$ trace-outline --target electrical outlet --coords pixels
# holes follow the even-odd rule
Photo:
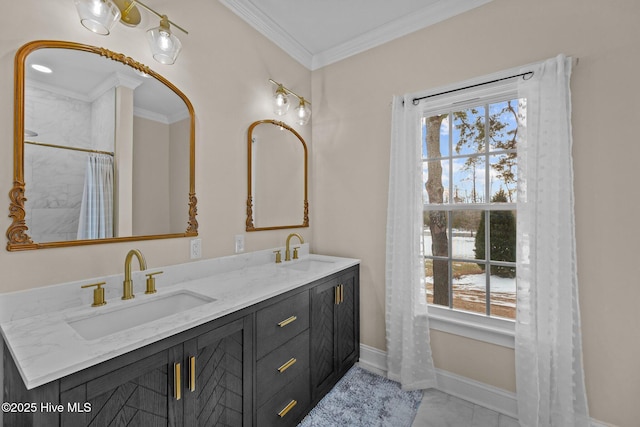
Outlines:
[[[244,235],[240,234],[239,234],[235,236],[235,253],[239,253],[244,252]]]
[[[195,238],[197,239],[191,239],[190,242],[190,258],[193,259],[197,259],[201,258],[202,254],[201,239],[199,238]]]

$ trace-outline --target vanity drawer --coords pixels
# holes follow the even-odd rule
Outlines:
[[[259,359],[297,335],[309,327],[309,292],[305,291],[258,311],[256,316],[257,332],[257,358]]]
[[[282,388],[299,375],[306,375],[309,379],[309,330],[306,330],[282,346],[273,351],[258,361],[257,366],[257,388],[258,406],[262,405],[267,399],[275,394]]]
[[[310,391],[308,375],[302,374],[295,379],[281,390],[277,392],[263,405],[258,409],[257,416],[257,427],[273,427],[296,426],[304,414],[308,411],[310,402]]]

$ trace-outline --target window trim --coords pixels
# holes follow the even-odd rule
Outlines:
[[[491,317],[481,314],[451,309],[447,307],[442,307],[432,304],[428,304],[429,329],[432,329],[481,341],[513,349],[515,348],[515,321],[508,319],[495,317]]]
[[[481,341],[508,348],[515,349],[515,320],[497,317],[490,317],[485,314],[469,312],[440,306],[433,304],[428,304],[429,327],[432,329]],[[432,98],[428,101],[422,101],[419,107],[420,117],[425,117],[455,108],[463,109],[471,106],[475,106],[478,102],[489,103],[508,97],[518,97],[517,89],[518,79],[511,80],[507,80],[450,94],[445,94]],[[420,93],[419,96],[430,95],[461,87],[508,76],[520,71],[524,67],[517,67],[457,83],[428,90]],[[429,205],[430,209],[453,211],[449,203],[443,206]],[[485,208],[492,203],[482,203],[470,209],[480,209]],[[509,202],[508,207],[512,209],[515,204]]]

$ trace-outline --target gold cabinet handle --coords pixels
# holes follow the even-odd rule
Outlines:
[[[291,402],[284,407],[278,414],[279,417],[282,418],[297,404],[297,401],[295,400],[291,400]]]
[[[344,286],[342,283],[340,286],[340,303],[343,303],[344,301]]]
[[[190,373],[189,388],[192,393],[196,390],[196,358],[197,357],[194,356],[190,357]]]
[[[283,327],[297,320],[297,316],[290,316],[290,317],[278,323],[278,326],[282,328]]]
[[[339,303],[339,285],[334,288],[334,301],[335,305],[338,305]]]
[[[297,362],[297,359],[293,358],[290,359],[290,360],[286,362],[277,369],[279,373],[283,373],[285,371],[290,367]]]
[[[174,395],[176,400],[180,400],[181,398],[181,364],[179,363],[175,363],[174,366]]]

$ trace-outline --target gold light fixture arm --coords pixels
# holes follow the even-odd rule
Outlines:
[[[306,104],[310,105],[312,104],[308,100],[301,96],[297,94],[280,83],[277,82],[272,79],[269,79],[270,82],[275,85],[281,88],[289,94],[295,96],[298,100],[302,101]]]
[[[134,6],[138,5],[141,6],[145,9],[154,14],[158,17],[162,19],[163,15],[159,13],[147,5],[142,2],[138,0],[120,0],[115,2],[121,12],[121,20],[129,25],[135,26],[140,23],[139,14]],[[169,23],[176,28],[188,35],[188,31],[172,21],[168,20]],[[128,19],[130,14],[132,15],[136,15],[136,18],[131,20]]]

